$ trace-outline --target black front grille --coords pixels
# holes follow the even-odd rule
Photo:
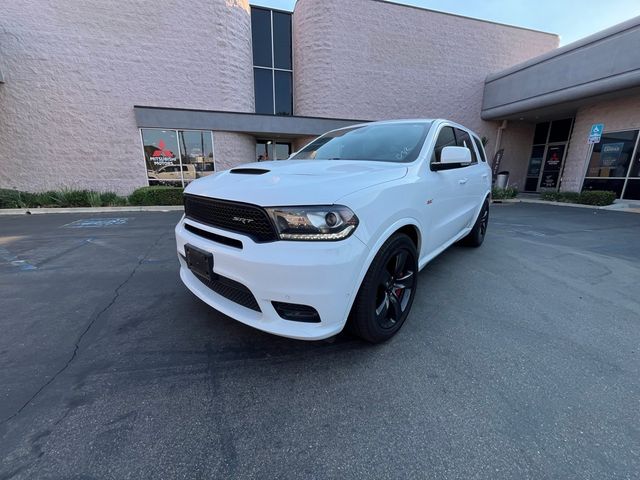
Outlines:
[[[270,242],[278,239],[277,234],[266,212],[261,208],[254,205],[191,195],[184,195],[185,215],[192,220],[223,229],[248,235],[258,242]]]
[[[261,311],[257,302],[254,296],[248,288],[242,284],[229,278],[218,275],[216,277],[213,281],[209,281],[197,275],[194,276],[209,288],[218,294],[240,305],[252,310],[259,312]]]

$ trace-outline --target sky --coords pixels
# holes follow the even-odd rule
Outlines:
[[[560,35],[560,44],[564,45],[631,18],[640,15],[640,0],[475,0],[397,0],[396,3],[409,4],[440,11],[451,13],[554,33]],[[292,11],[296,0],[250,0],[251,4]]]

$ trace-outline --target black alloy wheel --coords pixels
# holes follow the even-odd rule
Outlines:
[[[367,272],[357,295],[349,320],[350,329],[358,336],[372,343],[382,342],[392,337],[401,327],[405,321],[411,308],[417,287],[418,272],[417,249],[413,241],[405,234],[399,233],[394,235],[385,242],[378,252]]]
[[[487,198],[484,202],[481,210],[472,229],[467,236],[464,237],[461,241],[462,244],[473,247],[478,247],[482,245],[487,231],[489,219],[489,202]]]
[[[384,329],[392,328],[402,319],[404,311],[406,310],[414,288],[415,279],[417,274],[410,260],[411,253],[406,248],[398,249],[396,254],[390,258],[385,267],[379,274],[379,281],[375,301],[376,306],[375,311],[377,323]]]

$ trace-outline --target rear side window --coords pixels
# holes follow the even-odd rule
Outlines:
[[[434,149],[434,150],[431,162],[440,162],[440,158],[441,154],[443,148],[447,146],[456,146],[456,140],[453,128],[447,126],[442,128],[438,135]]]
[[[481,158],[482,162],[486,162],[486,155],[483,146],[481,142],[477,137],[473,136],[474,144],[475,142],[478,151]]]
[[[466,132],[459,129],[455,129],[455,133],[457,141],[457,146],[464,147],[468,148],[470,150],[472,163],[477,163],[477,159],[474,147],[473,146],[470,135]]]

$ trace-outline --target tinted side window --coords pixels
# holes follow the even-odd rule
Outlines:
[[[477,163],[477,159],[473,145],[470,137],[468,133],[464,131],[459,129],[455,129],[455,131],[457,142],[457,146],[464,147],[468,148],[470,150],[472,163]]]
[[[472,138],[473,138],[482,161],[486,163],[486,155],[483,146],[481,142],[477,137],[473,136]]]
[[[451,127],[443,127],[439,133],[437,138],[432,157],[432,162],[440,162],[440,156],[443,148],[447,146],[456,146],[456,141],[454,133],[454,129]]]

